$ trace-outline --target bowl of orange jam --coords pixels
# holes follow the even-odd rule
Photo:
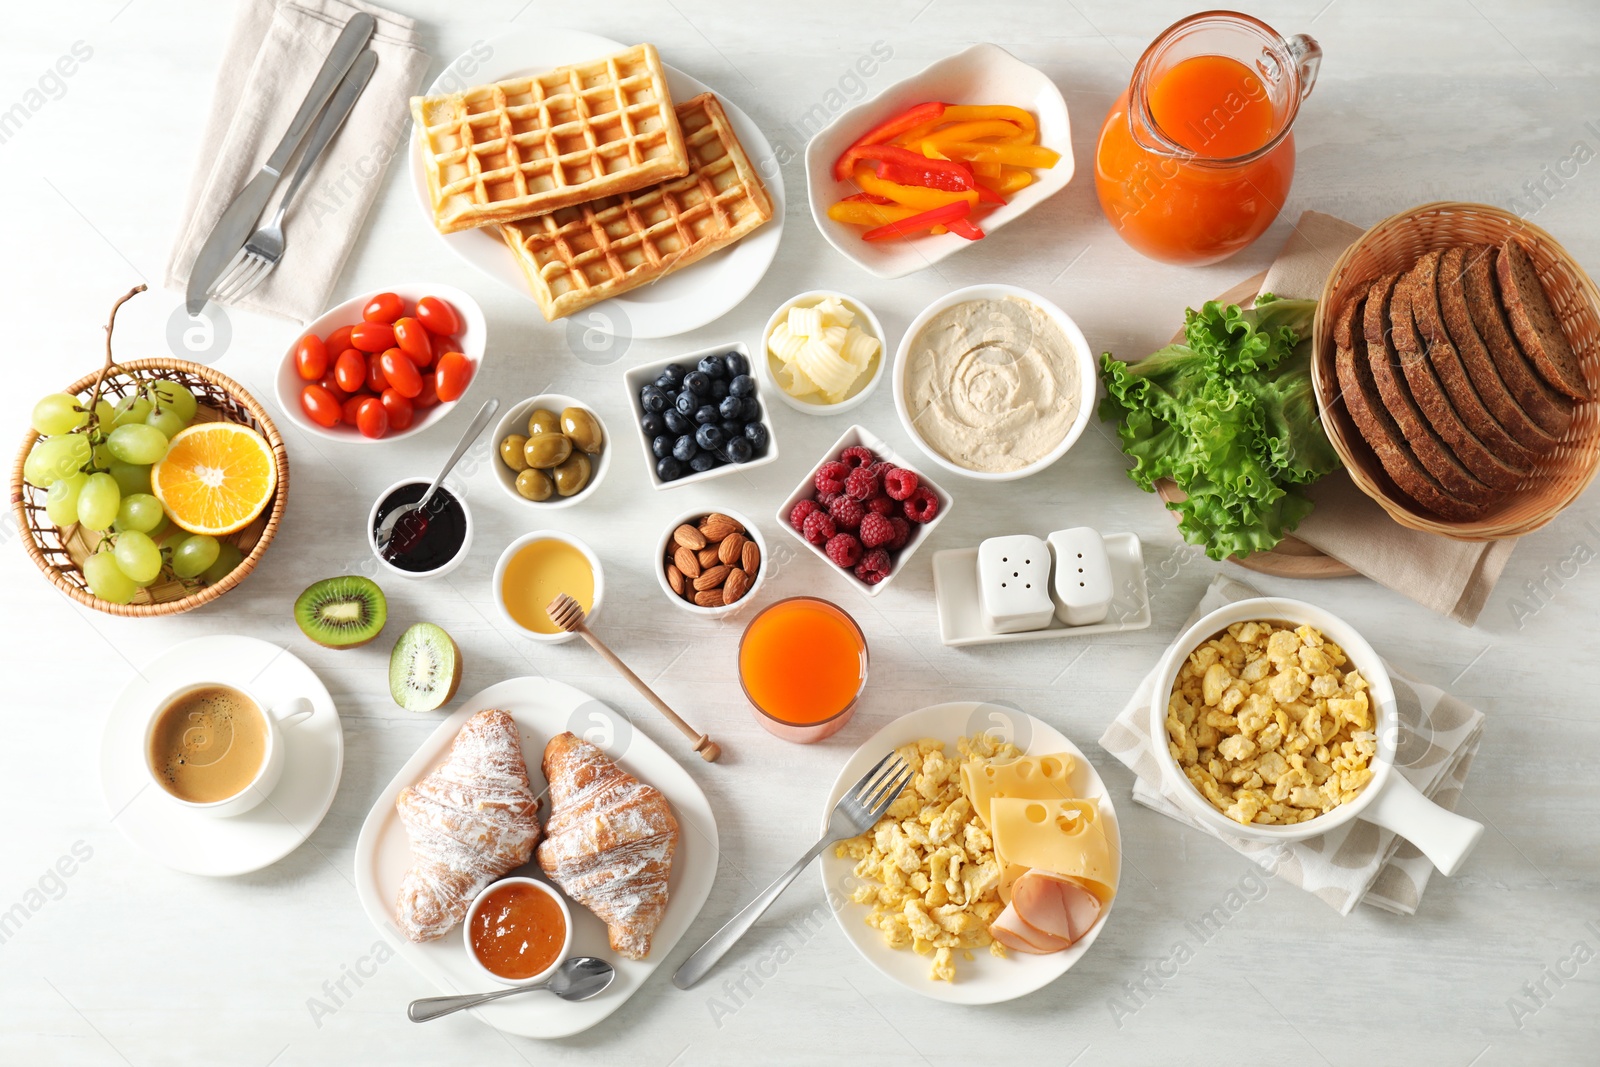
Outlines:
[[[493,979],[507,985],[532,984],[546,979],[567,956],[572,941],[571,918],[566,902],[556,890],[540,880],[524,877],[511,877],[494,882],[479,894],[469,908],[463,928],[468,955]]]

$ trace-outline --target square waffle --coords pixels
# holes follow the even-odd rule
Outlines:
[[[519,219],[605,196],[641,188],[688,173],[685,149],[659,57],[653,45],[642,44],[616,55],[446,95],[411,98],[418,148],[423,155],[438,231],[448,233]]]
[[[501,233],[520,263],[547,322],[658,279],[736,242],[772,218],[772,201],[716,98],[707,92],[676,108],[690,164],[687,175],[652,186],[500,226]]]

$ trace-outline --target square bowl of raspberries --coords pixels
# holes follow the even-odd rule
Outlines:
[[[873,598],[884,590],[948,512],[952,502],[950,496],[915,469],[906,465],[888,444],[859,425],[850,427],[779,509],[778,520],[811,551],[828,562],[863,595]]]
[[[633,422],[644,453],[652,485],[659,490],[711,479],[738,470],[747,470],[773,462],[779,457],[772,424],[747,347],[742,342],[709,347],[672,358],[633,367],[623,374],[633,413]]]

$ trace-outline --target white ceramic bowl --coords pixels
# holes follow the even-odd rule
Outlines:
[[[706,618],[722,618],[753,603],[770,567],[770,558],[767,545],[756,524],[741,513],[728,508],[696,508],[681,513],[667,525],[657,544],[653,565],[660,587],[669,600],[679,608],[693,615]],[[696,524],[712,511],[718,511],[739,522],[744,528],[749,539],[755,543],[760,553],[760,564],[751,586],[742,598],[733,604],[716,607],[704,607],[691,603],[672,591],[665,572],[665,561],[676,529],[684,523]]]
[[[878,318],[868,306],[855,298],[834,290],[812,290],[795,296],[778,307],[769,319],[763,331],[760,354],[755,360],[761,376],[761,384],[794,410],[813,415],[834,415],[844,413],[861,406],[877,387],[889,358],[885,333]],[[782,388],[777,379],[779,364],[768,348],[768,343],[774,330],[786,317],[790,309],[801,304],[810,304],[829,296],[837,298],[858,315],[855,324],[878,340],[880,349],[869,365],[865,380],[857,382],[852,393],[840,402],[831,404],[794,397]]]
[[[1093,416],[1098,379],[1094,360],[1086,340],[1074,321],[1055,304],[1028,290],[1005,284],[994,283],[970,286],[951,292],[929,304],[911,323],[898,345],[892,375],[895,407],[905,430],[931,461],[952,473],[980,481],[999,482],[1020,479],[1042,471],[1060,459],[1079,438]],[[908,361],[918,335],[932,318],[951,306],[975,300],[999,300],[1012,296],[1036,305],[1060,328],[1073,350],[1079,370],[1080,401],[1076,417],[1063,438],[1049,453],[1025,467],[1005,472],[981,472],[964,467],[945,457],[926,441],[913,423],[905,392]]]
[[[981,227],[989,235],[1063,189],[1073,177],[1074,162],[1068,109],[1060,91],[1048,75],[1018,60],[997,44],[978,44],[936,62],[916,74],[894,84],[875,97],[845,111],[809,141],[805,155],[808,197],[813,220],[829,244],[862,269],[881,278],[898,278],[929,266],[975,243],[953,234],[871,242],[863,241],[861,228],[832,220],[826,212],[835,202],[859,190],[849,183],[836,181],[831,170],[835,161],[849,145],[872,127],[916,104],[931,100],[973,105],[1016,105],[1032,112],[1039,122],[1038,142],[1062,156],[1053,169],[1034,171],[1035,182],[1013,194],[1007,203],[981,216]]]
[[[400,480],[387,488],[377,497],[368,513],[366,524],[366,537],[370,548],[381,570],[389,574],[410,580],[420,580],[441,577],[455,570],[467,556],[472,544],[474,527],[471,511],[463,491],[448,478],[441,486],[441,492],[448,490],[461,507],[465,518],[465,535],[461,547],[447,563],[431,571],[421,572],[408,571],[394,565],[379,552],[376,537],[379,508],[388,497],[403,486],[418,484],[426,486],[432,483],[432,477],[414,477]]]
[[[483,975],[493,981],[506,986],[523,986],[538,983],[548,978],[570,953],[573,937],[572,918],[568,905],[561,893],[545,882],[528,877],[516,876],[497,880],[486,887],[474,898],[463,923],[463,941],[468,957]],[[491,892],[507,885],[529,885],[544,893],[556,902],[563,918],[565,934],[562,946],[554,960],[546,969],[534,975],[520,979],[507,978],[497,974],[484,965],[475,952],[472,943],[472,926],[481,906]]]
[[[1478,841],[1484,827],[1432,803],[1394,768],[1395,756],[1405,725],[1399,721],[1393,685],[1382,660],[1354,628],[1335,615],[1309,603],[1285,598],[1252,598],[1228,604],[1207,614],[1179,635],[1163,657],[1152,690],[1150,717],[1152,748],[1161,767],[1168,796],[1173,796],[1190,816],[1222,836],[1280,843],[1322,835],[1360,817],[1401,835],[1422,851],[1444,875],[1453,874]],[[1285,826],[1237,823],[1215,808],[1184,775],[1169,750],[1165,720],[1170,695],[1179,670],[1190,653],[1203,642],[1234,623],[1260,620],[1312,626],[1345,651],[1350,663],[1368,681],[1368,694],[1374,715],[1377,752],[1370,764],[1373,778],[1353,800],[1306,822]]]
[[[557,644],[572,640],[576,635],[570,632],[546,634],[528,630],[515,620],[507,608],[502,593],[502,585],[507,568],[512,558],[525,546],[538,540],[555,540],[564,542],[578,549],[585,556],[592,570],[594,582],[593,602],[585,616],[586,620],[592,620],[602,606],[604,590],[603,570],[599,558],[589,545],[580,539],[559,531],[546,529],[533,531],[514,539],[502,553],[494,569],[491,592],[503,618],[513,632],[536,643]]]
[[[905,462],[891,446],[859,425],[852,425],[827,451],[810,470],[801,484],[789,495],[777,513],[777,522],[810,552],[820,558],[831,572],[838,575],[865,597],[877,597],[904,572],[909,559],[931,536],[933,531],[947,516],[953,504],[952,498],[914,466]],[[939,510],[930,523],[912,525],[912,534],[906,545],[898,551],[893,569],[883,581],[875,585],[867,584],[829,559],[821,547],[812,544],[789,523],[789,515],[800,500],[815,498],[815,476],[824,464],[837,458],[844,449],[859,445],[864,446],[886,461],[917,474],[920,481],[932,490],[939,502]]]
[[[307,325],[294,339],[281,361],[276,380],[276,397],[284,415],[299,428],[315,436],[329,440],[366,444],[388,443],[418,434],[446,417],[460,401],[442,402],[424,411],[418,411],[412,425],[403,431],[393,431],[380,438],[368,438],[342,422],[331,428],[325,428],[312,421],[303,411],[300,399],[302,387],[308,383],[298,375],[294,362],[294,354],[300,338],[312,332],[324,338],[340,327],[360,323],[364,306],[379,293],[395,293],[404,299],[409,311],[421,297],[434,296],[452,304],[462,320],[462,330],[456,337],[459,350],[475,363],[468,394],[482,375],[487,335],[486,320],[478,303],[464,291],[448,285],[433,283],[406,283],[373,290],[336,305]],[[329,352],[330,364],[340,353]]]
[[[689,474],[670,482],[661,480],[656,473],[656,459],[651,450],[651,442],[640,423],[643,413],[640,401],[640,389],[656,380],[667,365],[677,363],[691,370],[703,357],[737,351],[750,363],[752,354],[742,342],[708,347],[674,357],[636,366],[625,372],[623,376],[635,435],[642,449],[648,478],[655,489],[662,490],[698,483],[736,472],[745,472],[776,462],[779,453],[775,431],[772,421],[771,389],[766,387],[758,374],[756,398],[761,402],[762,413],[760,420],[767,430],[768,444],[766,454],[743,464],[727,463],[707,471]]]
[[[568,395],[549,393],[532,397],[513,406],[497,423],[490,443],[492,456],[491,463],[497,482],[508,495],[525,506],[536,509],[553,509],[569,507],[585,499],[593,493],[608,472],[615,443],[609,428],[594,407]],[[593,467],[590,480],[583,490],[569,497],[553,496],[545,501],[534,501],[522,496],[515,487],[517,474],[502,462],[499,455],[499,443],[513,433],[527,436],[527,419],[536,408],[546,408],[559,413],[565,407],[579,407],[589,411],[600,425],[603,436],[603,447],[598,459],[591,457]]]

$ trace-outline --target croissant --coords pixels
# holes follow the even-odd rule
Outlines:
[[[537,850],[539,865],[556,885],[607,924],[610,946],[629,959],[648,957],[653,935],[664,914],[668,897],[668,878],[680,831],[676,820],[662,793],[622,770],[600,749],[568,732],[553,737],[544,751],[543,764],[552,804],[545,840]]]
[[[539,801],[531,788],[516,724],[505,710],[484,710],[467,720],[454,741],[448,758],[436,770],[399,794],[395,805],[412,843],[413,863],[400,885],[395,907],[396,923],[411,941],[420,943],[438,938],[463,919],[474,896],[492,881],[529,860],[539,836]]]

